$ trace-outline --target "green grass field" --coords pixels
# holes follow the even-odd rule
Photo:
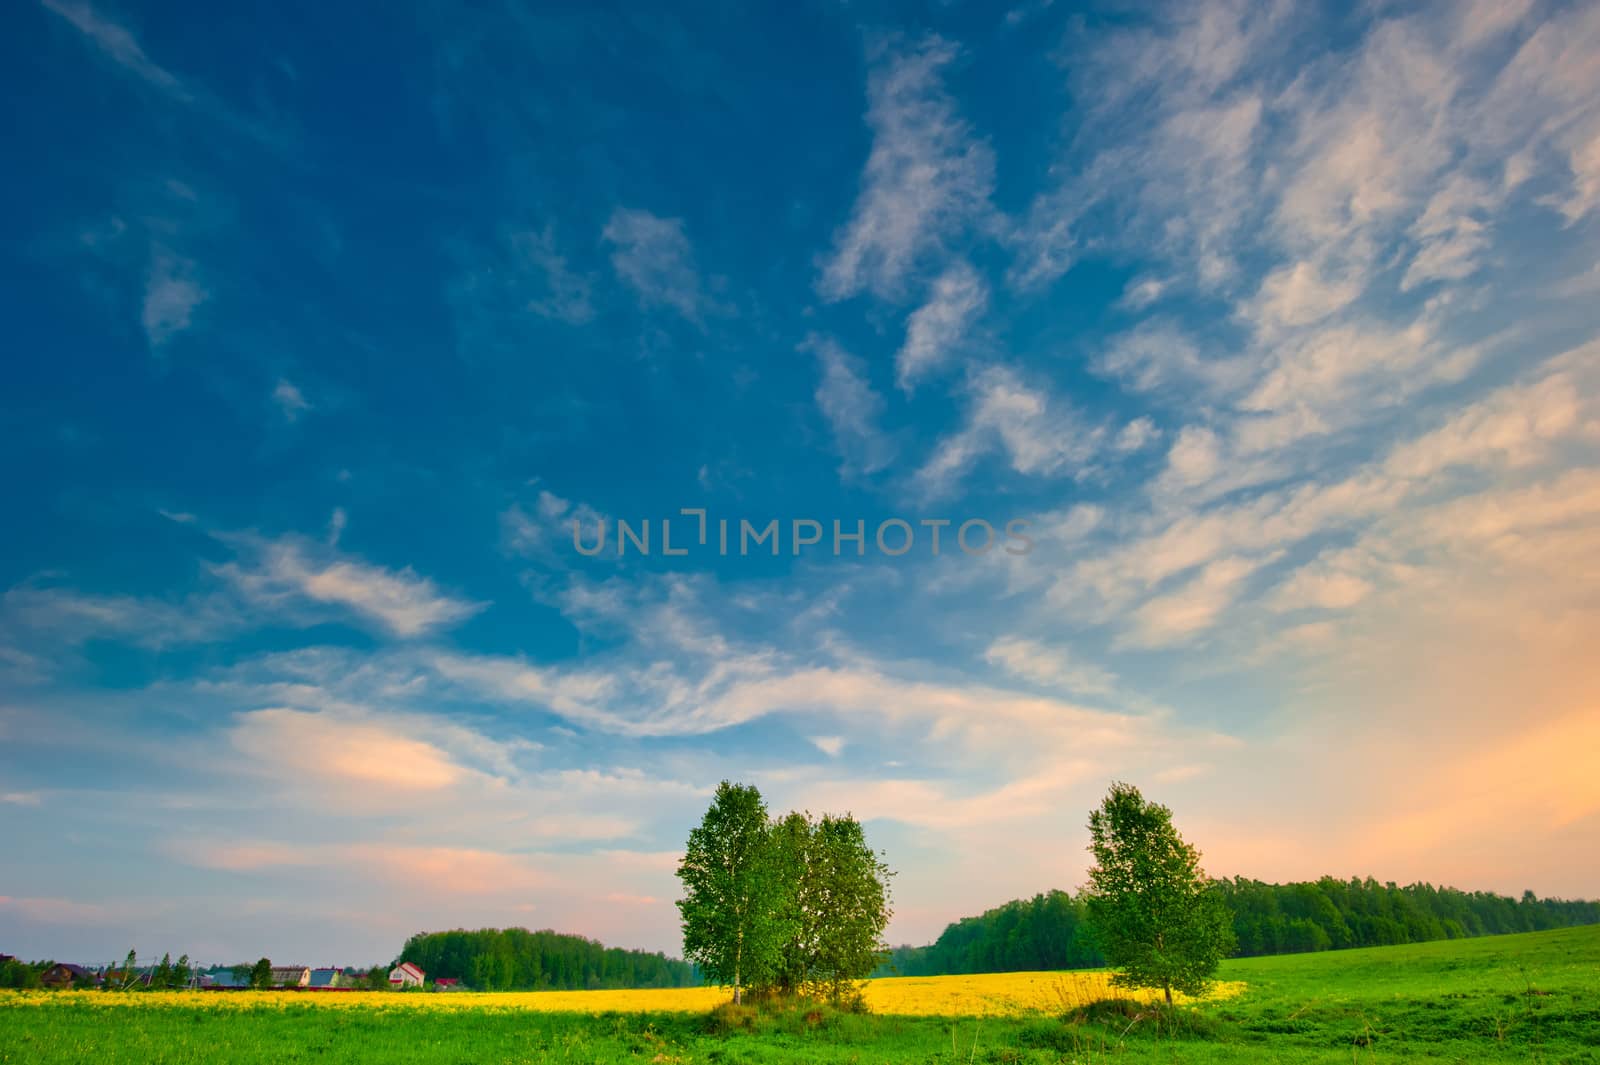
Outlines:
[[[113,1009],[94,1004],[95,996],[0,996],[0,1062],[214,1062],[234,1064],[301,1062],[474,1063],[554,1061],[651,1063],[876,1062],[1318,1062],[1600,1062],[1600,927],[1395,947],[1225,962],[1221,977],[1249,984],[1243,995],[1172,1014],[1115,1002],[1064,1017],[1042,1015],[981,1019],[855,1015],[801,1009],[744,1017],[749,1027],[699,1014],[597,1015],[485,1009],[331,1008],[304,997],[281,995],[282,1003],[245,1009],[206,998]]]

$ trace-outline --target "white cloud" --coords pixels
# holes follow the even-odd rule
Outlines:
[[[540,489],[531,507],[520,503],[514,504],[501,514],[502,538],[507,549],[523,556],[548,558],[564,550],[575,551],[575,534],[587,548],[594,544],[600,528],[608,525],[609,520],[587,503],[574,503],[546,489]]]
[[[1180,642],[1212,626],[1219,616],[1243,592],[1242,584],[1271,558],[1247,558],[1234,556],[1220,559],[1207,564],[1177,591],[1151,598],[1133,612],[1133,628],[1127,640],[1134,645],[1154,647]]]
[[[159,250],[153,257],[146,279],[141,321],[151,349],[160,349],[174,337],[191,327],[193,311],[210,295],[195,278],[195,263]]]
[[[987,286],[975,270],[965,261],[956,261],[935,280],[927,302],[913,312],[908,321],[905,341],[896,358],[897,384],[909,393],[916,381],[938,367],[960,344],[987,303]]]
[[[1147,321],[1112,341],[1094,367],[1125,387],[1177,406],[1215,435],[1215,481],[1190,488],[1214,492],[1304,473],[1322,454],[1296,445],[1317,437],[1345,441],[1356,427],[1390,425],[1402,407],[1428,390],[1466,381],[1494,351],[1471,319],[1496,297],[1476,284],[1528,257],[1525,249],[1499,240],[1497,226],[1512,198],[1555,186],[1538,201],[1573,218],[1587,211],[1586,176],[1600,157],[1600,76],[1581,57],[1600,36],[1600,15],[1576,7],[1379,11],[1349,47],[1325,49],[1309,61],[1288,28],[1322,16],[1281,3],[1265,13],[1213,0],[1084,37],[1069,36],[1063,59],[1080,105],[1055,170],[1060,184],[1035,200],[1010,275],[1023,288],[1058,276],[1084,247],[1125,249],[1142,263],[1120,302],[1124,310],[1145,307],[1173,283],[1190,283],[1232,305],[1244,338],[1214,329],[1202,336],[1174,320]]]
[[[399,637],[418,637],[465,620],[489,606],[451,596],[410,569],[392,570],[358,560],[333,550],[342,527],[342,511],[335,511],[327,544],[294,535],[266,541],[251,534],[218,534],[217,538],[239,550],[239,559],[205,567],[212,576],[222,578],[221,586],[174,598],[89,593],[34,581],[15,586],[0,596],[0,624],[11,623],[32,637],[48,635],[52,647],[75,646],[91,638],[111,638],[154,649],[231,639],[268,621],[307,627],[327,620],[326,605],[345,609]]]
[[[645,210],[617,208],[602,231],[602,238],[613,247],[611,262],[618,276],[632,287],[645,307],[669,306],[691,322],[699,323],[705,304],[692,248],[681,219],[659,217]]]
[[[26,584],[11,588],[0,599],[0,616],[20,622],[22,630],[32,635],[48,635],[54,645],[76,645],[95,637],[119,638],[139,646],[160,648],[187,643],[215,642],[233,638],[245,625],[235,606],[220,597],[201,595],[172,600],[121,595],[97,595],[60,587]]]
[[[1264,328],[1302,326],[1316,322],[1344,308],[1359,296],[1365,285],[1361,277],[1327,278],[1316,263],[1301,261],[1270,273],[1262,282],[1255,304],[1248,315]]]
[[[915,477],[925,494],[936,496],[949,492],[979,458],[997,449],[1005,454],[1013,471],[1030,476],[1082,476],[1102,444],[1103,430],[1084,424],[1080,416],[1063,401],[1027,384],[1010,368],[995,366],[974,373],[967,384],[968,410],[964,428],[942,439]]]
[[[831,428],[836,448],[842,457],[841,474],[851,476],[876,472],[888,464],[894,456],[895,446],[879,429],[877,423],[883,412],[884,401],[866,379],[864,366],[830,338],[813,336],[804,345],[816,354],[822,371],[822,378],[814,394],[818,406]]]
[[[1572,188],[1570,194],[1560,203],[1559,208],[1570,224],[1576,222],[1600,205],[1600,131],[1583,143],[1569,151],[1568,160],[1572,178]]]
[[[543,294],[529,298],[526,308],[541,316],[554,319],[573,325],[581,325],[591,321],[594,313],[591,298],[591,283],[588,277],[574,271],[556,245],[553,229],[547,225],[543,230],[522,232],[512,235],[512,245],[522,260],[542,277]]]
[[[1222,459],[1217,436],[1211,429],[1201,426],[1186,426],[1180,431],[1169,452],[1165,476],[1182,485],[1194,485],[1210,481],[1221,472]]]
[[[1129,281],[1122,296],[1118,302],[1118,306],[1130,310],[1141,310],[1157,302],[1170,289],[1170,283],[1164,279],[1151,277],[1139,277]]]
[[[1338,479],[1322,483],[1308,480],[1225,504],[1204,506],[1187,497],[1170,510],[1171,499],[1156,495],[1157,508],[1139,520],[1123,513],[1114,537],[1106,536],[1097,553],[1079,547],[1048,595],[1052,607],[1101,624],[1119,624],[1131,617],[1136,627],[1126,641],[1133,645],[1169,645],[1213,627],[1238,599],[1243,579],[1283,550],[1319,538],[1356,535],[1375,526],[1394,525],[1485,476],[1542,470],[1588,440],[1600,440],[1600,412],[1595,408],[1594,345],[1586,345],[1537,367],[1531,380],[1508,385],[1471,404],[1435,416],[1433,427],[1401,441]],[[1368,546],[1360,552],[1328,554],[1280,587],[1273,607],[1339,609],[1355,605],[1405,573],[1406,552],[1424,549],[1413,539],[1400,546]],[[1211,477],[1226,485],[1230,474],[1214,469],[1213,434],[1197,429],[1163,476],[1164,481]],[[1159,584],[1194,571],[1178,592],[1145,599]],[[1467,528],[1473,522],[1463,515],[1450,519]]]
[[[1433,383],[1458,379],[1471,369],[1479,354],[1471,346],[1449,350],[1439,342],[1433,323],[1425,317],[1396,329],[1373,324],[1345,325],[1309,332],[1278,342],[1273,348],[1263,376],[1237,404],[1244,411],[1265,414],[1302,414],[1289,439],[1263,441],[1266,447],[1280,446],[1297,436],[1326,431],[1331,426],[1359,419],[1374,406],[1391,406]]]
[[[1047,646],[1035,640],[1021,637],[1004,637],[994,641],[985,652],[985,660],[1004,669],[1009,673],[1036,683],[1088,695],[1108,696],[1115,693],[1117,686],[1116,675],[1099,666],[1079,661],[1063,649]]]
[[[943,70],[958,57],[956,47],[937,38],[929,38],[909,47],[882,47],[869,75],[867,120],[873,132],[873,142],[850,221],[836,234],[834,253],[823,265],[817,289],[828,300],[841,300],[866,289],[883,298],[897,298],[908,275],[988,208],[994,168],[992,152],[959,116],[941,81]]]
[[[1062,142],[1067,146],[1053,170],[1060,184],[1036,196],[1016,241],[1017,257],[1008,275],[1013,284],[1027,290],[1053,282],[1071,267],[1081,247],[1112,242],[1165,253],[1175,268],[1174,274],[1215,289],[1236,274],[1234,245],[1260,210],[1259,176],[1253,164],[1260,149],[1268,94],[1240,74],[1272,51],[1288,6],[1210,2],[1161,10],[1160,17],[1129,20],[1129,29],[1070,37],[1061,59],[1076,106]],[[1075,149],[1085,143],[1096,146],[1086,159]],[[1160,290],[1146,289],[1142,295],[1153,299]]]
[[[1592,527],[1600,517],[1600,469],[1573,469],[1542,483],[1514,489],[1499,489],[1463,496],[1421,511],[1414,520],[1414,534],[1425,542],[1463,548],[1475,552],[1485,548],[1517,551],[1525,547],[1528,533],[1576,527]],[[1573,571],[1570,576],[1578,578],[1580,573]]]
[[[278,406],[286,420],[290,422],[296,421],[301,414],[312,409],[311,405],[304,397],[298,387],[286,379],[280,378],[272,393],[272,399]]]
[[[188,94],[178,78],[150,59],[132,32],[127,28],[107,18],[88,3],[69,0],[42,0],[44,7],[67,21],[102,52],[120,66],[144,80],[181,99],[188,99]]]
[[[1553,444],[1595,417],[1592,398],[1586,401],[1571,374],[1559,371],[1529,384],[1506,387],[1463,409],[1438,428],[1393,449],[1384,465],[1387,471],[1401,478],[1420,479],[1462,465],[1527,466],[1548,455]]]
[[[326,546],[289,535],[274,541],[241,541],[254,548],[257,557],[253,566],[227,562],[213,569],[251,603],[271,607],[291,607],[305,602],[340,606],[376,623],[396,636],[415,637],[459,623],[484,609],[488,604],[459,599],[442,592],[432,580],[418,575],[409,567],[395,571],[340,555]]]
[[[839,736],[814,736],[809,739],[820,751],[832,758],[837,758],[842,752],[846,744],[844,738]]]
[[[270,840],[178,840],[168,847],[169,853],[193,867],[241,873],[258,873],[283,869],[295,870],[349,868],[368,878],[397,883],[422,881],[449,882],[451,891],[469,895],[526,892],[549,888],[555,876],[527,856],[458,846],[435,846],[355,840],[333,844],[308,845]]]
[[[1419,246],[1400,283],[1400,291],[1407,291],[1428,281],[1458,281],[1469,277],[1479,268],[1482,255],[1492,247],[1488,223],[1481,218],[1495,203],[1495,198],[1479,183],[1458,175],[1434,196],[1410,230],[1410,235]]]
[[[1117,452],[1131,453],[1141,451],[1149,444],[1160,438],[1161,431],[1149,416],[1141,416],[1128,422],[1118,433],[1112,445]]]
[[[856,654],[839,665],[808,665],[766,646],[742,651],[720,638],[716,655],[683,655],[675,664],[639,654],[644,648],[635,644],[630,661],[608,664],[603,674],[535,666],[519,660],[486,656],[436,655],[429,660],[440,675],[482,698],[543,707],[583,726],[626,737],[699,736],[778,714],[860,727],[889,728],[913,722],[937,737],[965,737],[967,742],[987,745],[1032,729],[1040,746],[1072,735],[1114,745],[1154,725],[1138,716],[1085,708],[1063,700],[972,683],[943,684],[897,676],[886,667]],[[1077,670],[1078,682],[1094,685],[1107,679],[1091,670]]]
[[[1113,338],[1107,349],[1095,362],[1094,369],[1101,375],[1119,380],[1135,392],[1171,392],[1190,398],[1198,385],[1204,395],[1217,395],[1233,390],[1246,379],[1250,369],[1250,360],[1239,356],[1204,353],[1195,341],[1172,323],[1158,320],[1144,323]]]
[[[1364,560],[1357,554],[1348,550],[1325,553],[1314,562],[1297,570],[1276,589],[1269,603],[1274,609],[1288,611],[1311,608],[1333,611],[1347,609],[1366,599],[1373,591],[1373,582],[1360,574]]]
[[[396,731],[391,724],[343,720],[328,714],[273,707],[239,715],[230,739],[239,754],[277,776],[316,782],[320,788],[336,784],[353,788],[373,787],[397,791],[437,792],[456,784],[466,771],[439,747]]]

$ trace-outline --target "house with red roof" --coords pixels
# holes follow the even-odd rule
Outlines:
[[[390,971],[389,978],[389,984],[392,989],[404,989],[410,987],[422,987],[426,978],[426,973],[414,964],[409,962],[403,962]]]

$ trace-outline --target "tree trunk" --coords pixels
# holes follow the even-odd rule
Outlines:
[[[1165,999],[1167,1005],[1169,1006],[1173,1005],[1173,997],[1170,984],[1164,985]]]

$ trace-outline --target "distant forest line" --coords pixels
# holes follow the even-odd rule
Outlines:
[[[1539,899],[1528,891],[1520,900],[1492,893],[1355,879],[1276,884],[1237,878],[1215,882],[1232,911],[1239,956],[1290,953],[1524,932],[1600,923],[1600,902]],[[702,981],[692,964],[658,953],[609,947],[581,936],[517,929],[422,933],[409,938],[398,960],[416,963],[433,979],[446,976],[478,990],[573,990],[695,986]],[[1094,944],[1082,902],[1068,892],[1056,890],[1006,904],[949,925],[933,945],[895,947],[874,975],[930,975],[1101,967],[1105,961]]]
[[[1345,881],[1326,876],[1318,881],[1274,885],[1238,877],[1215,882],[1232,912],[1239,957],[1409,943],[1531,931],[1600,923],[1600,902],[1541,899],[1526,891],[1520,900],[1488,892],[1469,892],[1423,884],[1398,886],[1368,878]],[[1105,962],[1094,943],[1083,903],[1066,891],[1054,890],[951,923],[932,945],[895,947],[874,975],[932,975],[1100,967]]]
[[[611,947],[577,935],[517,929],[459,930],[416,934],[406,942],[398,961],[415,963],[430,979],[453,978],[476,990],[583,990],[688,987],[701,983],[693,965],[658,953]]]

